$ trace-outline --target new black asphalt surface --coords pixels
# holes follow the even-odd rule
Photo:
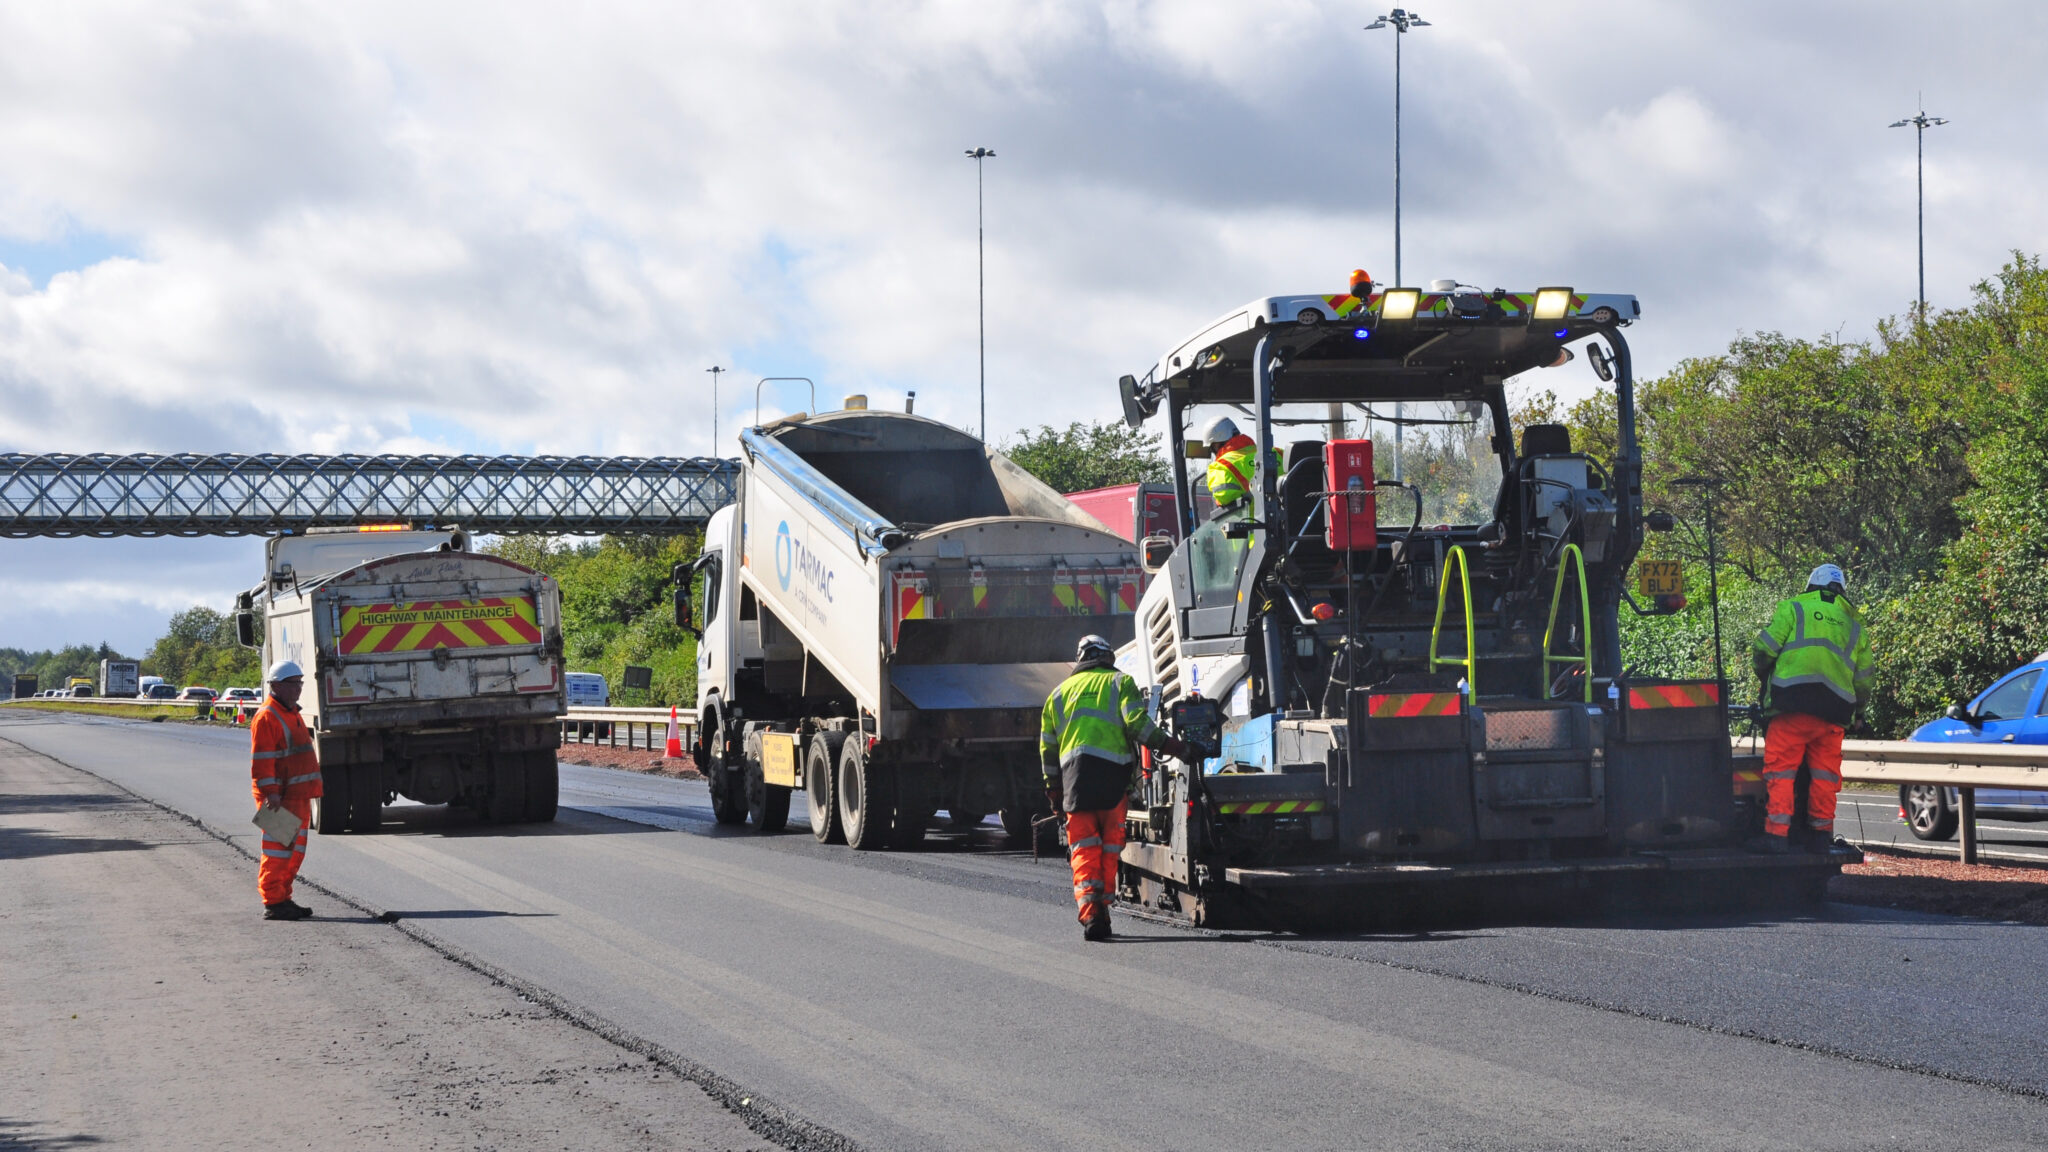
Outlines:
[[[1838,906],[1813,919],[1710,919],[1482,929],[1414,937],[1299,938],[1195,933],[1123,918],[1116,943],[1084,945],[1074,924],[1062,865],[956,838],[896,856],[817,846],[804,831],[768,837],[713,826],[700,784],[565,766],[563,815],[553,826],[496,828],[436,809],[391,807],[383,835],[313,838],[305,875],[589,1017],[725,1077],[751,1108],[771,1104],[868,1148],[2025,1148],[2048,1144],[2048,930]],[[232,730],[0,711],[0,735],[92,772],[253,844],[244,737]]]

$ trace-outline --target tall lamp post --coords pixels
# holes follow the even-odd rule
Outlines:
[[[1374,24],[1365,27],[1365,31],[1391,27],[1395,30],[1394,178],[1394,287],[1402,287],[1401,206],[1401,44],[1403,36],[1414,28],[1431,26],[1417,14],[1396,7],[1390,13],[1376,17]],[[1402,454],[1404,405],[1397,400],[1396,408],[1393,480],[1402,480],[1403,468]]]
[[[713,423],[713,436],[712,455],[715,459],[718,455],[718,387],[719,375],[728,369],[718,366],[714,366],[705,370],[713,376],[712,388],[713,392],[712,417]]]
[[[965,151],[965,155],[977,161],[977,227],[979,386],[980,414],[979,435],[985,443],[988,437],[986,417],[985,304],[985,258],[983,208],[983,161],[996,155],[994,151],[984,146]]]
[[[1918,242],[1918,315],[1924,322],[1926,305],[1924,235],[1924,133],[1928,128],[1947,124],[1947,119],[1927,116],[1923,107],[1915,116],[1892,123],[1889,127],[1896,128],[1910,126],[1916,129],[1916,226]]]

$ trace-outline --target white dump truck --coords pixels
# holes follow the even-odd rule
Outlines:
[[[853,409],[746,430],[738,501],[711,517],[699,561],[677,574],[677,622],[698,632],[698,759],[708,777],[717,820],[773,832],[787,823],[792,791],[804,790],[815,838],[865,849],[915,846],[942,810],[955,830],[971,829],[999,810],[1011,835],[1025,838],[1044,805],[1035,746],[1042,703],[1066,674],[1080,637],[1098,632],[1120,646],[1130,640],[1144,573],[1134,544],[1117,536],[1011,461],[962,431],[916,415]],[[702,611],[693,611],[692,575],[702,581]]]
[[[313,824],[323,834],[378,831],[384,805],[399,795],[424,804],[450,804],[474,809],[492,822],[551,821],[557,810],[559,719],[565,708],[559,588],[550,577],[509,560],[470,551],[466,532],[379,529],[316,530],[269,540],[265,581],[238,600],[237,637],[248,647],[262,647],[264,667],[289,658],[307,673],[300,706],[316,741],[325,792]]]

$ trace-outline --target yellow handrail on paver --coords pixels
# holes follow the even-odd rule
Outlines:
[[[1543,643],[1543,666],[1547,694],[1550,668],[1553,663],[1580,664],[1584,667],[1584,681],[1585,701],[1590,704],[1593,700],[1593,667],[1590,651],[1591,619],[1587,577],[1584,557],[1577,544],[1567,544],[1560,562]],[[1578,579],[1578,590],[1582,612],[1581,655],[1553,656],[1552,651],[1562,593],[1566,585],[1566,574],[1575,559]]]
[[[1430,647],[1430,669],[1432,673],[1441,665],[1457,665],[1464,667],[1468,697],[1477,697],[1475,638],[1471,590],[1469,576],[1469,563],[1461,546],[1451,546],[1439,578],[1439,594]],[[1462,592],[1466,650],[1464,659],[1438,657],[1438,648],[1451,567],[1454,560],[1458,567]]]

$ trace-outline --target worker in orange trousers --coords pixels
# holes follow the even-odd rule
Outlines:
[[[1053,812],[1065,812],[1075,899],[1085,939],[1098,942],[1111,936],[1109,906],[1115,894],[1130,790],[1137,764],[1132,745],[1142,744],[1193,762],[1199,751],[1152,723],[1134,680],[1114,667],[1114,650],[1104,637],[1092,635],[1081,638],[1072,674],[1048,698],[1042,712],[1041,755],[1044,787]]]
[[[297,703],[304,687],[303,672],[295,662],[286,659],[273,665],[266,677],[269,695],[250,721],[252,792],[260,807],[287,811],[297,818],[298,830],[289,843],[263,836],[257,881],[266,920],[298,920],[312,915],[311,910],[292,901],[293,885],[305,857],[312,801],[323,795],[321,774],[313,742]]]

